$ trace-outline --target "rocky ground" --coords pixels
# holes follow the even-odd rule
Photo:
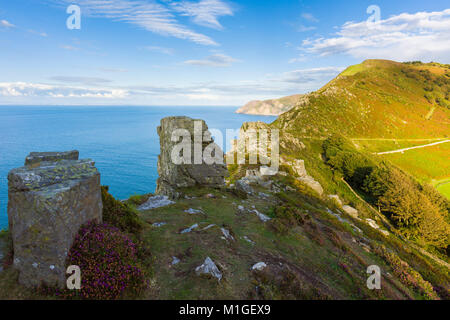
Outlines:
[[[236,195],[235,188],[212,189],[208,188],[193,188],[184,190],[186,197],[168,205],[142,211],[142,217],[146,221],[145,242],[152,252],[155,263],[150,287],[143,298],[151,299],[370,299],[407,299],[419,297],[418,293],[401,282],[393,273],[392,267],[374,253],[374,249],[385,236],[360,219],[350,216],[332,200],[320,201],[311,189],[311,196],[300,194],[283,181],[284,177],[280,176],[264,187],[257,183],[249,185],[252,193]],[[372,291],[366,287],[367,267],[374,264],[380,266],[383,274],[383,289]],[[289,207],[289,202],[295,203],[299,222],[285,230],[277,224],[284,223],[280,209]]]

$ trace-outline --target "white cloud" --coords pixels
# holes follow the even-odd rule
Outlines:
[[[162,47],[158,46],[148,46],[144,47],[144,49],[149,51],[156,52],[168,55],[172,55],[174,54],[174,50],[171,48]]]
[[[93,85],[104,84],[112,82],[111,80],[101,78],[93,77],[89,77],[69,76],[54,76],[49,79],[52,80],[64,83],[75,83],[87,85]]]
[[[29,31],[28,29],[28,32],[42,37],[48,37],[48,34],[44,32],[40,32],[35,30],[30,29]]]
[[[114,89],[106,88],[85,88],[79,87],[59,86],[21,82],[15,82],[11,83],[5,82],[0,82],[0,96],[7,97],[41,97],[64,98],[92,98],[115,99],[125,98],[128,94],[127,90],[112,88]]]
[[[79,48],[69,45],[61,45],[60,47],[63,49],[70,51],[78,51],[79,49]]]
[[[280,78],[280,80],[285,82],[292,83],[315,83],[328,80],[328,81],[335,77],[346,68],[340,67],[321,67],[319,68],[301,69],[283,73]]]
[[[203,45],[219,45],[208,36],[193,31],[179,23],[170,9],[154,1],[136,0],[80,0],[76,2],[82,9],[82,13],[92,17],[108,18],[117,21],[121,21],[136,25],[146,30],[162,35],[175,37],[181,39],[185,39]],[[63,0],[67,3],[72,3],[72,0]],[[56,2],[60,4],[60,1],[52,0]]]
[[[197,105],[240,105],[255,99],[263,100],[317,90],[338,74],[344,68],[334,67],[321,67],[323,68],[302,69],[276,74],[271,74],[254,80],[218,82],[204,82],[179,85],[151,85],[129,86],[109,85],[108,80],[88,77],[53,77],[65,83],[61,84],[51,84],[20,82],[6,82],[0,83],[0,104],[36,104],[37,100],[41,104],[75,104],[138,105],[186,105],[186,99]]]
[[[337,54],[348,54],[354,57],[363,59],[374,58],[400,60],[438,60],[444,62],[450,62],[450,9],[438,12],[418,12],[414,14],[403,13],[375,23],[361,22],[348,22],[341,26],[336,35],[326,38],[304,40],[300,49],[313,54],[318,54],[322,56]]]
[[[217,53],[209,56],[204,59],[200,60],[189,60],[184,62],[184,63],[192,65],[204,66],[221,67],[228,67],[232,65],[232,63],[240,61],[224,54]]]
[[[300,32],[306,32],[316,30],[317,28],[313,26],[306,26],[301,24],[297,27],[297,31]]]
[[[197,24],[208,27],[218,29],[223,29],[223,26],[219,23],[218,18],[222,16],[232,16],[233,12],[232,8],[226,3],[222,1],[218,0],[202,0],[198,2],[194,2],[184,1],[172,4],[173,8],[180,13],[185,16],[193,17],[193,21]]]
[[[308,21],[316,23],[320,21],[312,15],[314,14],[308,13],[303,13],[302,12],[301,17],[304,19]]]
[[[0,27],[11,28],[15,27],[16,26],[12,24],[6,20],[0,20]]]

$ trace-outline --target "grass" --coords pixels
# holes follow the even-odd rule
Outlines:
[[[450,200],[450,180],[447,180],[446,182],[438,184],[436,187],[436,189],[448,199]]]
[[[418,149],[410,150],[403,153],[387,154],[382,156],[383,158],[388,160],[402,169],[408,172],[421,181],[426,182],[431,182],[434,180],[448,179],[450,175],[450,163],[448,160],[448,156],[450,153],[450,143],[444,143],[444,144]]]
[[[354,65],[349,67],[340,74],[343,76],[352,76],[364,70],[365,70],[365,68],[363,64],[357,64],[359,65]]]
[[[440,141],[443,139],[435,139],[429,140],[431,139],[417,140],[403,140],[399,139],[395,140],[388,140],[382,139],[378,140],[374,139],[370,139],[366,140],[362,139],[352,139],[353,142],[356,148],[360,150],[364,150],[371,153],[385,152],[390,151],[412,147],[428,144]]]
[[[450,112],[447,92],[450,90],[450,81],[445,73],[431,72],[422,69],[417,65],[410,65],[384,60],[368,60],[360,64],[349,68],[325,86],[311,95],[307,105],[296,107],[282,115],[275,121],[274,125],[299,135],[310,136],[326,136],[338,132],[348,137],[409,139],[444,138],[449,136],[448,123]],[[425,116],[435,107],[433,115],[428,121]],[[444,66],[434,66],[434,68],[442,68],[446,70]]]

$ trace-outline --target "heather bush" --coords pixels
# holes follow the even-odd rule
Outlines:
[[[393,252],[388,250],[384,245],[374,247],[376,253],[386,261],[390,264],[393,269],[394,274],[399,278],[401,282],[408,286],[412,287],[418,292],[426,299],[435,300],[439,299],[430,282],[424,280],[420,273],[419,273],[409,266],[409,264],[401,259]]]
[[[66,297],[78,297],[84,299],[99,299],[103,300],[116,299],[122,297],[126,293],[133,295],[139,294],[145,287],[145,277],[139,266],[137,247],[128,236],[122,233],[118,228],[105,224],[99,224],[89,223],[81,228],[68,255],[67,261],[67,265],[76,265],[80,267],[81,271],[81,290],[67,291],[62,294]]]

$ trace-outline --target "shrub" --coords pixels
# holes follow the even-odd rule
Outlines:
[[[117,200],[108,192],[109,188],[106,186],[102,186],[101,190],[103,206],[103,221],[111,225],[116,227],[125,232],[133,233],[137,233],[143,229],[143,223],[139,217],[137,211],[131,205]]]
[[[288,205],[284,206],[277,206],[274,210],[274,214],[272,214],[276,217],[269,222],[269,226],[276,232],[282,235],[288,234],[289,230],[297,226],[305,224],[305,219],[309,218],[303,214],[298,208]]]
[[[81,271],[81,290],[77,291],[67,291],[62,294],[66,297],[79,297],[83,299],[99,299],[103,300],[116,299],[122,297],[125,291],[134,294],[138,294],[145,288],[145,280],[144,275],[138,264],[137,250],[136,246],[130,239],[117,228],[106,224],[100,224],[89,223],[82,227],[76,237],[67,259],[67,265],[76,265],[80,267]]]
[[[399,278],[401,282],[408,286],[412,286],[415,290],[419,292],[424,298],[432,300],[439,299],[439,298],[434,290],[432,285],[428,281],[424,280],[420,273],[411,268],[408,263],[402,260],[394,253],[388,250],[384,245],[374,247],[375,252],[387,262],[390,264],[393,269],[395,275]]]

